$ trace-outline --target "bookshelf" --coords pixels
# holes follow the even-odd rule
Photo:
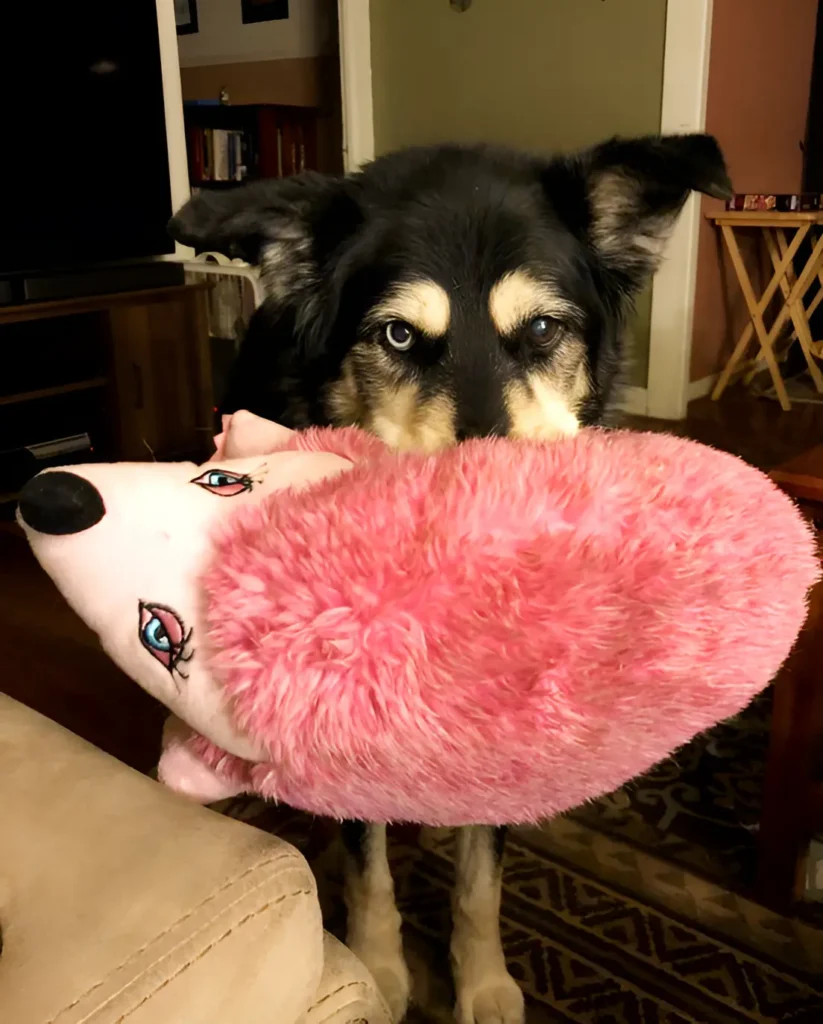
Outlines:
[[[318,114],[314,108],[269,104],[231,105],[208,101],[187,101],[184,107],[189,174],[192,189],[209,188],[231,188],[248,181],[264,178],[281,178],[307,170],[318,170]]]

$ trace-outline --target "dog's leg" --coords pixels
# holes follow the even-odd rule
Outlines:
[[[456,880],[453,898],[453,928],[451,952],[456,995],[455,1017],[459,1024],[521,1024],[524,1019],[524,1002],[521,990],[507,970],[501,941],[499,919],[502,879],[502,859],[506,829],[483,826],[459,828],[457,835]]]
[[[401,931],[401,918],[395,903],[394,888],[387,857],[386,826],[346,820],[343,824],[343,835],[347,853],[345,879],[345,894],[348,913],[347,932],[347,945],[366,964],[390,1008],[394,1022],[402,1021],[407,1008],[410,989],[410,977],[403,953]]]

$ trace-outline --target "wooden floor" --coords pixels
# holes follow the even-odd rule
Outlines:
[[[766,398],[754,398],[740,386],[728,390],[719,402],[714,402],[708,397],[690,403],[687,420],[680,422],[658,421],[636,417],[626,417],[625,424],[633,429],[660,430],[682,435],[737,455],[753,465],[767,471],[823,442],[823,404],[796,404],[790,412],[783,412],[777,402]]]
[[[100,649],[94,634],[78,619],[34,559],[22,534],[4,526],[0,533],[0,690],[37,710],[139,770],[147,771],[156,764],[165,710],[120,671]]]
[[[33,559],[22,536],[7,528],[0,530],[0,689],[52,718],[131,765],[145,772],[156,763],[164,710],[119,671],[101,651],[92,633],[79,621]],[[798,405],[791,413],[783,413],[777,403],[766,399],[754,399],[741,390],[730,390],[719,404],[705,398],[692,404],[687,420],[679,424],[631,418],[625,424],[633,429],[668,430],[729,451],[766,470],[823,441],[823,405]]]

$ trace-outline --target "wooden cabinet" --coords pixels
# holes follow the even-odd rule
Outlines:
[[[138,460],[147,457],[170,458],[208,451],[214,431],[214,404],[212,388],[207,320],[203,287],[193,286],[180,290],[174,289],[177,294],[134,304],[124,303],[113,306],[108,310],[119,451],[122,459]]]
[[[209,283],[203,283],[0,308],[0,344],[4,355],[0,372],[0,457],[84,430],[93,438],[94,451],[89,457],[116,460],[202,458],[211,451],[215,422],[206,301]],[[0,494],[0,501],[14,498],[14,489]]]

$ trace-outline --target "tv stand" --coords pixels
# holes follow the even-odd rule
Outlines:
[[[13,481],[10,490],[0,485],[0,503],[15,501],[23,463],[33,468],[24,478],[48,464],[31,462],[53,449],[55,441],[88,436],[89,445],[64,461],[205,458],[211,451],[215,422],[207,302],[208,282],[105,294],[0,307],[0,338],[6,366],[0,387],[0,475]]]
[[[146,260],[137,262],[112,263],[68,270],[18,273],[0,277],[0,307],[35,302],[44,302],[90,295],[105,295],[131,291],[140,291],[185,283],[184,267],[180,262],[161,260]]]

